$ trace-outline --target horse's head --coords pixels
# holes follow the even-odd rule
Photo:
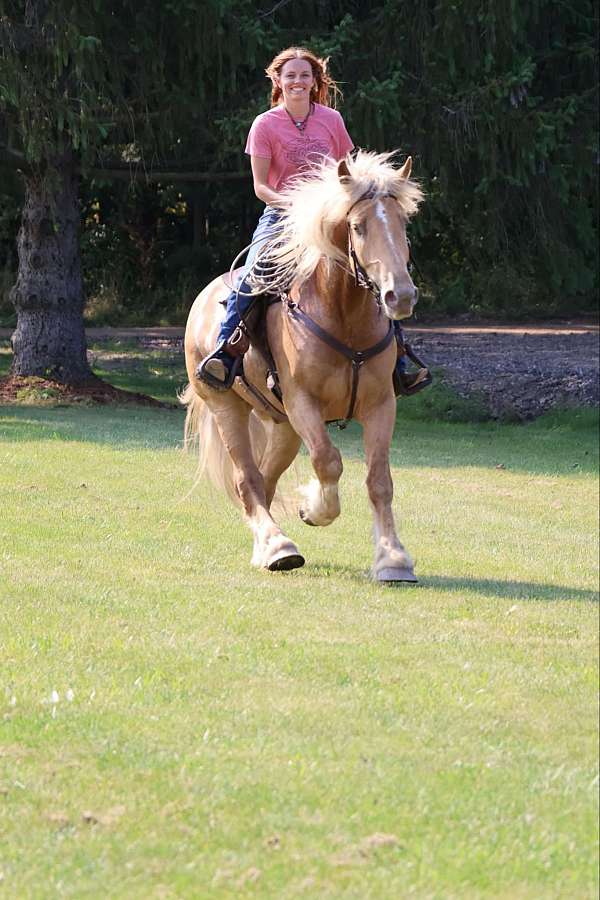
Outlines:
[[[406,232],[407,216],[399,199],[391,192],[383,192],[372,188],[353,202],[346,217],[349,241],[349,253],[354,267],[379,293],[385,313],[392,319],[403,319],[411,315],[418,299],[418,291],[413,282],[408,269],[410,258],[409,246]],[[338,165],[338,178],[346,190],[355,195],[355,185],[346,163],[343,159]],[[402,190],[402,182],[408,182],[411,170],[412,160],[410,156],[397,172],[397,185]]]

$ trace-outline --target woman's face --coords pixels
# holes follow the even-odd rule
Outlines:
[[[279,84],[282,90],[285,104],[290,101],[295,102],[301,99],[310,100],[310,93],[315,81],[310,63],[306,60],[296,58],[288,61],[284,64],[279,74]]]

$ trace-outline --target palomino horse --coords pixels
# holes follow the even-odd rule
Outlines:
[[[190,312],[185,335],[186,364],[190,382],[181,399],[187,406],[186,439],[199,439],[201,467],[241,505],[254,536],[253,565],[273,570],[294,569],[305,562],[297,547],[282,531],[270,512],[278,479],[291,464],[304,441],[316,476],[305,489],[300,516],[307,525],[327,526],[341,513],[337,485],[343,470],[341,456],[331,441],[325,423],[350,417],[362,424],[368,474],[366,482],[374,519],[375,558],[372,573],[376,581],[416,581],[413,562],[397,536],[392,509],[393,488],[389,464],[389,452],[397,410],[392,381],[397,352],[390,320],[410,317],[418,296],[408,270],[409,252],[405,225],[423,197],[419,186],[410,179],[411,159],[398,169],[390,161],[391,154],[362,153],[337,163],[327,160],[308,177],[296,182],[286,191],[281,236],[268,253],[272,271],[294,277],[288,297],[268,307],[266,329],[281,388],[283,407],[266,388],[266,362],[253,346],[244,357],[244,379],[237,378],[231,391],[217,392],[196,377],[197,366],[213,348],[223,310],[220,302],[230,290],[221,276],[200,292]]]

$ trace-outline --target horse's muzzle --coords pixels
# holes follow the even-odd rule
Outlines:
[[[402,291],[387,290],[382,296],[382,301],[385,311],[389,318],[394,319],[402,319],[410,317],[418,300],[418,290],[414,285],[410,288]]]

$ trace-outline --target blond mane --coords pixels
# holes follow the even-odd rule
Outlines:
[[[259,254],[259,267],[266,266],[266,270],[259,281],[272,289],[290,284],[293,280],[304,281],[312,275],[322,257],[344,261],[347,255],[333,243],[333,236],[340,223],[344,221],[352,205],[367,193],[393,194],[403,215],[408,218],[415,214],[424,194],[416,182],[401,177],[400,170],[390,162],[395,152],[379,153],[361,151],[353,158],[349,156],[345,159],[351,178],[342,183],[338,175],[338,164],[335,160],[325,159],[303,176],[297,178],[282,192],[283,210],[278,238]]]

